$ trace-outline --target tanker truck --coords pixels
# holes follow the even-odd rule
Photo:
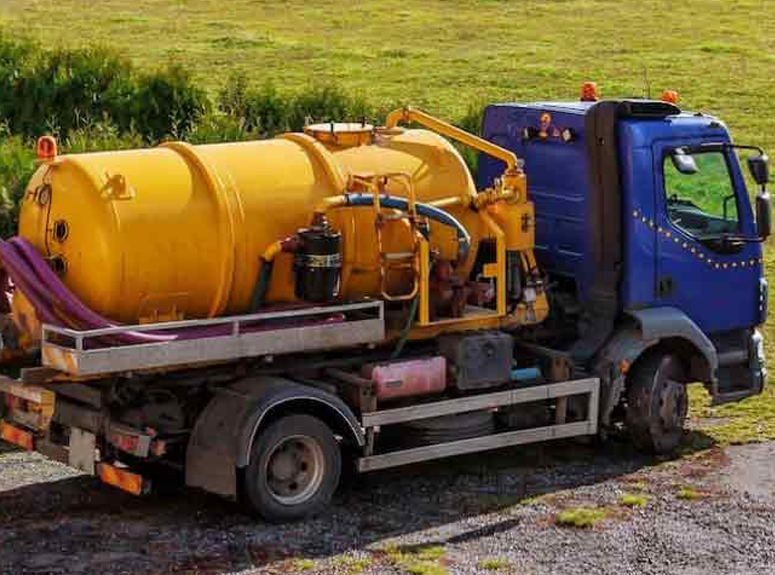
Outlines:
[[[760,326],[767,316],[767,283],[763,276],[762,242],[770,233],[767,157],[760,149],[734,145],[723,123],[708,115],[684,113],[671,101],[599,100],[586,89],[580,102],[493,105],[486,109],[482,138],[407,107],[390,113],[382,126],[332,122],[264,141],[196,146],[174,141],[153,149],[62,156],[49,136],[38,141],[39,168],[30,181],[20,207],[19,234],[0,243],[5,294],[0,331],[6,374],[0,381],[0,436],[137,495],[149,492],[160,473],[173,472],[193,487],[230,499],[271,521],[299,520],[328,504],[345,468],[362,472],[553,439],[626,434],[643,451],[668,454],[679,446],[687,413],[687,384],[701,381],[717,404],[761,393],[766,375]],[[474,181],[453,141],[479,152],[478,183]],[[737,155],[742,148],[759,191],[753,208]]]

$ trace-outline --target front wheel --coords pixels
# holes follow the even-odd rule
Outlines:
[[[688,409],[688,398],[683,367],[680,361],[676,356],[666,353],[653,353],[640,359],[634,366],[628,377],[626,425],[630,432],[634,444],[643,451],[654,454],[667,454],[675,451],[681,441]]]
[[[307,415],[292,415],[278,419],[261,432],[253,444],[250,463],[245,471],[245,494],[252,509],[269,521],[278,522],[292,521],[312,515],[329,503],[338,485],[341,471],[341,454],[339,445],[330,428],[317,418]]]

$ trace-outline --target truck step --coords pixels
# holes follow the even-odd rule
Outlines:
[[[720,393],[712,397],[711,406],[716,406],[739,401],[752,396],[759,395],[761,392],[757,389],[746,389],[742,390],[724,393]]]

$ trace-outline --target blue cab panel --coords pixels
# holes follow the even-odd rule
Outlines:
[[[708,334],[755,326],[762,323],[761,304],[762,253],[760,243],[747,243],[734,253],[718,252],[701,243],[668,217],[663,167],[668,151],[680,146],[730,142],[728,131],[722,123],[711,116],[683,114],[662,118],[625,118],[618,120],[616,129],[621,199],[622,264],[619,299],[623,310],[668,306],[680,308]],[[590,254],[590,231],[587,226],[588,200],[593,192],[590,177],[590,159],[585,136],[585,116],[593,103],[578,102],[560,103],[547,102],[523,104],[496,104],[485,109],[482,137],[513,151],[524,162],[529,196],[536,206],[536,255],[542,268],[554,274],[574,278],[581,302],[589,298],[594,275]],[[741,234],[751,237],[757,235],[745,183],[734,150],[726,153],[732,187],[736,192]],[[478,185],[480,189],[490,186],[503,170],[503,163],[481,153],[479,160]],[[562,136],[565,130],[573,135],[569,142]]]
[[[523,161],[528,180],[529,197],[536,204],[536,255],[545,270],[577,278],[581,299],[585,299],[591,280],[588,276],[585,256],[588,252],[586,228],[586,199],[589,194],[589,168],[584,140],[584,116],[587,105],[568,106],[560,104],[500,104],[486,107],[483,126],[483,137],[513,152]],[[535,139],[527,140],[522,136],[525,128],[540,130],[543,114],[551,115],[549,129],[570,129],[577,135],[573,141],[565,143],[557,135],[541,140]],[[480,189],[491,185],[494,179],[503,173],[504,163],[482,153],[479,158],[478,185]]]

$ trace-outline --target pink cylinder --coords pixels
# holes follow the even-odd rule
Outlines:
[[[363,375],[374,382],[375,393],[378,400],[385,400],[438,393],[444,391],[446,387],[447,367],[446,358],[439,356],[430,358],[400,361],[381,364],[370,364],[363,367]]]

